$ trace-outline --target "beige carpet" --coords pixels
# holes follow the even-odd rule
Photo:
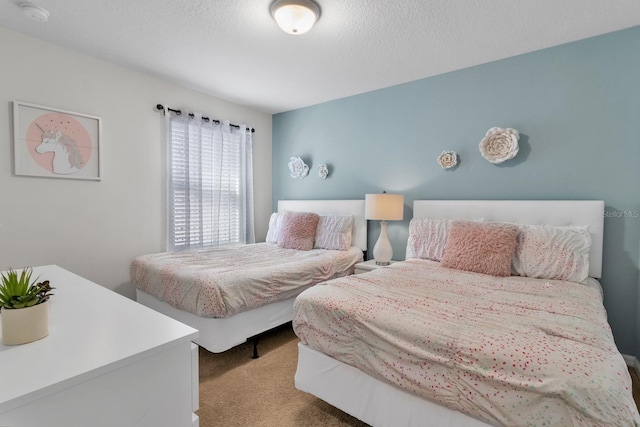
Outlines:
[[[314,397],[295,388],[293,380],[297,362],[297,347],[298,339],[293,332],[291,326],[287,325],[262,337],[259,344],[260,358],[251,360],[252,345],[248,343],[219,354],[211,353],[201,348],[199,353],[200,371],[200,408],[198,412],[201,427],[225,426],[262,426],[266,427],[307,426],[353,426],[362,427],[366,424]]]

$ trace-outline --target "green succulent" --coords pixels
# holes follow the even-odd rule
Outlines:
[[[48,280],[36,283],[37,279],[32,280],[32,268],[24,268],[20,274],[9,267],[8,271],[1,274],[0,289],[0,307],[7,309],[16,309],[30,307],[47,301],[51,295],[53,289],[50,285]]]

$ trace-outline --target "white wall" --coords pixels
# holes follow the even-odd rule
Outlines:
[[[129,283],[129,264],[135,256],[164,250],[166,236],[165,199],[165,153],[163,137],[162,115],[153,108],[158,103],[202,112],[212,117],[254,127],[254,163],[256,238],[264,241],[271,209],[272,132],[270,115],[184,88],[144,74],[7,30],[0,27],[0,207],[0,268],[56,264],[111,289],[133,298],[134,290]],[[18,100],[96,116],[102,118],[102,180],[98,182],[18,176],[13,175],[13,133],[12,100]]]

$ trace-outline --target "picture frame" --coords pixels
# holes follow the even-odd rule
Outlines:
[[[15,100],[13,104],[14,132],[14,175],[100,181],[102,176],[101,153],[101,118],[91,115]]]

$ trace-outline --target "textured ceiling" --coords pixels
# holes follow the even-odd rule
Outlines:
[[[398,84],[630,27],[640,25],[640,0],[316,0],[321,8],[321,18],[309,33],[299,36],[287,35],[278,28],[269,13],[269,0],[34,0],[51,13],[48,23],[38,23],[25,17],[18,6],[20,0],[1,0],[0,5],[0,26],[144,72],[234,102],[269,113],[281,112]]]

